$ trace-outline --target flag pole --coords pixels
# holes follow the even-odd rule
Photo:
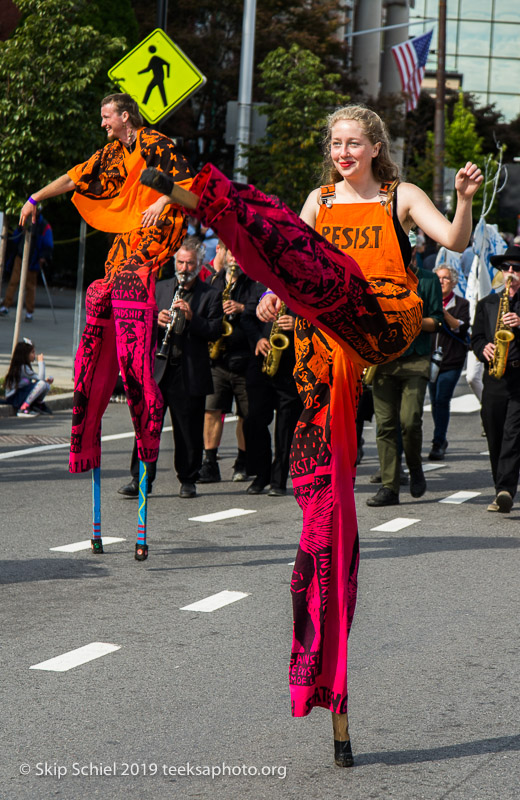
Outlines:
[[[434,174],[433,197],[434,203],[441,213],[444,213],[444,153],[445,105],[445,53],[446,31],[446,0],[439,0],[438,11],[438,34],[437,57],[436,98],[434,124]]]

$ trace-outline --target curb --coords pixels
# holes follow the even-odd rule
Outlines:
[[[48,396],[45,401],[51,410],[55,411],[72,409],[73,405],[73,399],[74,393],[70,392],[52,396]],[[8,404],[0,404],[0,418],[15,417],[15,412],[13,407]]]

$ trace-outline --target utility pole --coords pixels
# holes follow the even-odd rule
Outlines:
[[[438,34],[437,57],[436,94],[434,126],[434,175],[433,198],[434,203],[441,213],[444,213],[444,141],[445,119],[445,54],[446,32],[446,0],[439,0],[438,11]]]
[[[168,4],[168,0],[157,0],[157,20],[156,27],[162,29],[165,33],[167,28]]]
[[[252,102],[252,93],[254,58],[255,29],[256,17],[256,0],[244,0],[241,55],[238,101],[237,132],[235,149],[234,172],[234,180],[240,182],[247,182],[247,177],[248,160],[246,155],[242,152],[244,147],[248,147],[250,143],[250,137]]]

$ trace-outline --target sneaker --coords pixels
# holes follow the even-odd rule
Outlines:
[[[498,503],[495,500],[487,506],[487,511],[490,512],[499,512],[500,510]]]
[[[39,412],[31,409],[26,409],[24,410],[20,409],[17,413],[17,417],[23,418],[36,417],[39,415]]]
[[[33,314],[27,312],[25,316],[25,321],[28,322],[32,322],[33,318]]]
[[[513,501],[512,497],[510,493],[506,491],[502,491],[498,493],[495,501],[498,506],[499,513],[510,513],[511,509],[513,505]]]
[[[246,490],[246,493],[250,495],[258,495],[262,494],[265,487],[265,484],[261,482],[259,484],[255,479]]]
[[[385,487],[381,487],[376,494],[376,495],[366,500],[366,504],[371,507],[375,507],[395,505],[399,505],[399,495],[392,490]]]
[[[244,467],[240,466],[235,466],[232,476],[232,481],[237,482],[241,482],[248,481],[249,477]]]
[[[220,482],[221,480],[220,468],[216,461],[204,460],[201,466],[197,483],[205,483]]]
[[[410,493],[414,498],[418,498],[424,495],[427,487],[422,466],[414,469],[410,469]]]
[[[444,451],[442,446],[434,443],[427,458],[431,461],[439,461],[444,460]]]
[[[197,495],[196,491],[196,487],[194,483],[190,482],[182,482],[180,490],[178,495],[182,498],[193,498]]]
[[[40,402],[42,403],[34,403],[34,409],[38,411],[40,414],[52,416],[53,412],[50,408],[45,402]]]
[[[7,307],[3,306],[1,306],[0,309],[0,315],[3,316],[7,316],[9,312],[9,310]]]
[[[273,486],[272,485],[267,494],[271,497],[278,497],[285,496],[287,492],[287,490],[283,488]]]

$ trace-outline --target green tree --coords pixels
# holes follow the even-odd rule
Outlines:
[[[458,98],[453,110],[453,116],[451,122],[447,121],[445,125],[445,164],[449,167],[458,169],[468,161],[482,163],[482,139],[476,131],[476,119],[471,110],[465,105],[463,93],[459,92]]]
[[[445,141],[444,162],[445,166],[458,170],[469,161],[482,165],[484,160],[482,150],[483,138],[477,133],[477,120],[474,112],[461,91],[455,101],[449,97],[445,112]],[[433,192],[434,160],[434,139],[433,124],[434,102],[428,95],[422,93],[419,105],[416,111],[409,115],[410,124],[407,129],[407,153],[405,159],[407,179],[418,185],[431,196]]]
[[[261,77],[260,84],[268,100],[263,109],[268,119],[267,135],[248,151],[250,166],[248,179],[266,192],[276,194],[297,212],[311,189],[315,186],[322,160],[320,144],[327,113],[334,108],[347,102],[348,98],[338,92],[335,85],[339,79],[338,73],[327,73],[319,58],[308,50],[293,44],[289,50],[279,48],[271,52],[259,66]]]
[[[16,213],[32,187],[43,185],[64,172],[69,166],[87,157],[103,141],[99,126],[99,88],[110,89],[105,72],[124,51],[126,44],[123,38],[108,35],[85,23],[82,14],[94,14],[94,8],[83,0],[18,0],[17,4],[22,12],[22,19],[11,38],[0,44],[0,127],[2,142],[0,149],[0,207],[8,213]]]

